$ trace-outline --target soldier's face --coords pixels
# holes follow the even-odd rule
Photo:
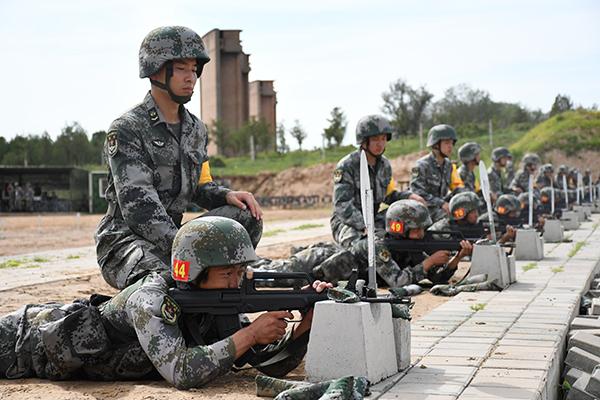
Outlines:
[[[203,289],[231,289],[238,288],[241,283],[245,269],[245,266],[237,265],[232,266],[212,267],[208,268],[208,274],[206,280],[200,282],[198,286]]]
[[[197,61],[194,59],[182,59],[173,61],[173,75],[170,81],[171,90],[177,95],[182,96],[188,96],[192,95],[197,79]]]
[[[442,139],[439,143],[441,153],[449,157],[452,154],[454,143],[455,142],[451,139]]]
[[[370,153],[376,156],[383,154],[387,143],[387,134],[383,134],[370,137],[368,141],[368,149]]]
[[[477,210],[473,210],[469,212],[466,217],[466,221],[470,224],[476,224],[478,220],[479,214]]]
[[[425,234],[425,230],[422,228],[418,228],[420,229],[410,229],[408,235],[409,239],[414,240],[418,240],[423,239]]]
[[[501,157],[498,162],[501,167],[506,167],[508,160],[508,158],[506,157]]]
[[[528,171],[532,174],[534,174],[535,173],[537,169],[537,165],[535,164],[528,164],[527,167]]]

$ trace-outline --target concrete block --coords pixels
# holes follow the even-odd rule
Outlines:
[[[489,281],[495,280],[497,285],[502,288],[508,287],[511,281],[511,279],[507,256],[503,249],[498,245],[482,244],[475,244],[472,255],[470,275],[473,276],[483,274],[487,275],[488,282]]]
[[[572,386],[567,395],[566,400],[594,400],[594,397],[585,391],[585,389],[588,383],[590,378],[590,374],[584,374],[579,378],[578,378]]]
[[[570,339],[568,343],[568,349],[575,347],[579,348],[595,355],[596,356],[600,357],[600,337],[589,334],[586,330],[581,330],[574,334]]]
[[[585,373],[580,370],[575,368],[569,368],[569,369],[565,375],[564,379],[572,386],[575,382],[578,379]]]
[[[591,211],[588,207],[581,205],[574,205],[573,207],[573,211],[577,213],[580,222],[585,222],[591,215]]]
[[[579,228],[580,224],[579,218],[577,213],[573,211],[563,211],[562,215],[560,220],[562,225],[565,230],[575,230]]]
[[[410,366],[411,356],[411,326],[410,321],[400,318],[396,318],[391,321],[393,322],[394,338],[396,353],[396,358],[399,372],[406,369]]]
[[[544,228],[543,238],[546,243],[561,243],[564,239],[564,229],[559,220],[551,219],[545,221]]]
[[[597,316],[600,315],[600,298],[593,298],[592,300],[592,304],[589,310],[590,314],[593,315]]]
[[[509,272],[509,283],[511,284],[516,283],[517,279],[516,278],[516,261],[515,256],[511,254],[512,255],[507,255],[507,260]]]
[[[590,394],[596,397],[600,397],[600,370],[599,368],[595,368],[585,388],[585,391]]]
[[[596,318],[589,318],[578,317],[574,318],[570,326],[571,330],[575,330],[596,329],[600,329],[600,321]]]
[[[537,261],[543,259],[544,253],[543,239],[539,235],[537,231],[533,229],[517,229],[516,238],[516,243],[515,256],[516,260],[520,260]]]
[[[572,347],[568,352],[566,357],[565,362],[570,367],[578,369],[589,374],[592,373],[596,365],[600,364],[600,357],[581,349],[576,347]]]
[[[364,303],[344,304],[331,301],[316,302],[304,368],[309,381],[321,381],[350,375],[359,376],[366,376],[371,383],[376,383],[397,373],[398,369],[391,311],[390,305],[383,303]]]

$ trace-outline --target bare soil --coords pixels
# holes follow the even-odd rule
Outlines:
[[[254,378],[257,373],[254,369],[237,373],[231,373],[214,381],[203,388],[189,391],[180,391],[171,387],[166,382],[99,382],[79,381],[57,382],[35,379],[28,379],[9,381],[0,379],[0,399],[99,399],[135,399],[144,400],[163,399],[167,400],[200,399],[246,399],[255,398]],[[0,255],[12,255],[70,247],[93,245],[93,232],[102,215],[9,215],[5,214],[0,216]],[[92,293],[115,294],[116,290],[107,285],[98,273],[90,276],[31,286],[0,292],[0,316],[13,311],[26,304],[54,301],[64,303],[68,303],[77,298],[89,297]],[[328,216],[331,210],[302,209],[304,210],[266,210],[265,221],[317,218]],[[417,319],[448,299],[431,295],[426,292],[414,297],[415,305],[412,312],[413,318]],[[258,252],[261,256],[275,259],[289,257],[291,244],[270,246]],[[298,368],[288,375],[288,379],[304,379],[304,367],[302,363]],[[294,243],[293,245],[305,245],[321,240],[329,240],[328,236]],[[186,215],[186,219],[193,218],[194,214]]]

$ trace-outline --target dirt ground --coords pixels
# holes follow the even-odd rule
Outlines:
[[[256,398],[254,380],[257,373],[254,369],[237,373],[231,373],[216,380],[203,388],[190,391],[179,391],[162,382],[91,382],[85,381],[63,382],[54,382],[36,379],[16,380],[12,381],[0,380],[0,400],[9,399],[138,399],[142,400],[165,399],[171,400],[188,399],[237,399]],[[0,215],[0,255],[13,255],[46,250],[93,245],[93,232],[101,216],[97,215],[5,215]],[[93,293],[115,294],[116,290],[107,285],[98,274],[0,292],[0,316],[12,311],[25,304],[53,301],[66,303],[78,298],[87,297]],[[293,219],[321,218],[328,215],[329,210],[306,210],[270,210],[265,213],[265,221]],[[448,298],[433,296],[425,292],[414,298],[415,304],[412,313],[414,319],[420,318],[432,309],[448,300]],[[269,246],[260,251],[258,255],[271,258],[283,258],[289,256],[291,244]],[[293,379],[304,379],[304,369],[301,365],[287,377]],[[296,243],[293,245],[304,245],[320,240],[327,240],[326,236]],[[190,214],[186,218],[192,218],[196,215]]]

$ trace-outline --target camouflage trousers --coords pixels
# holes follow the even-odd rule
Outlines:
[[[153,243],[136,234],[124,224],[122,236],[111,242],[110,246],[96,244],[98,262],[103,278],[110,285],[118,289],[122,289],[134,283],[151,272],[157,272],[167,279],[170,279],[171,252],[166,253]],[[243,210],[233,206],[227,205],[210,211],[199,217],[212,216],[220,216],[234,219],[244,226],[250,236],[252,243],[256,247],[262,235],[263,225],[261,220],[256,220],[248,210]],[[110,217],[105,217],[98,230],[104,231],[104,224],[114,223]]]
[[[380,223],[376,223],[375,254],[376,254],[375,261],[377,276],[385,282],[389,287],[396,288],[419,282],[423,277],[422,266],[420,265],[414,267],[400,266],[393,258],[391,253],[383,243],[383,238],[385,231]],[[338,232],[334,232],[334,240],[351,253],[356,261],[364,277],[368,268],[368,241],[365,233],[354,228],[348,225],[343,225]]]
[[[287,259],[277,260],[262,259],[249,266],[258,271],[281,272],[304,272],[309,274],[312,278],[326,281],[336,284],[341,280],[347,280],[350,276],[353,267],[356,263],[351,253],[335,243],[329,242],[320,242],[298,250]],[[270,286],[274,286],[278,283],[287,286],[295,283],[287,280],[284,282],[274,282]]]

